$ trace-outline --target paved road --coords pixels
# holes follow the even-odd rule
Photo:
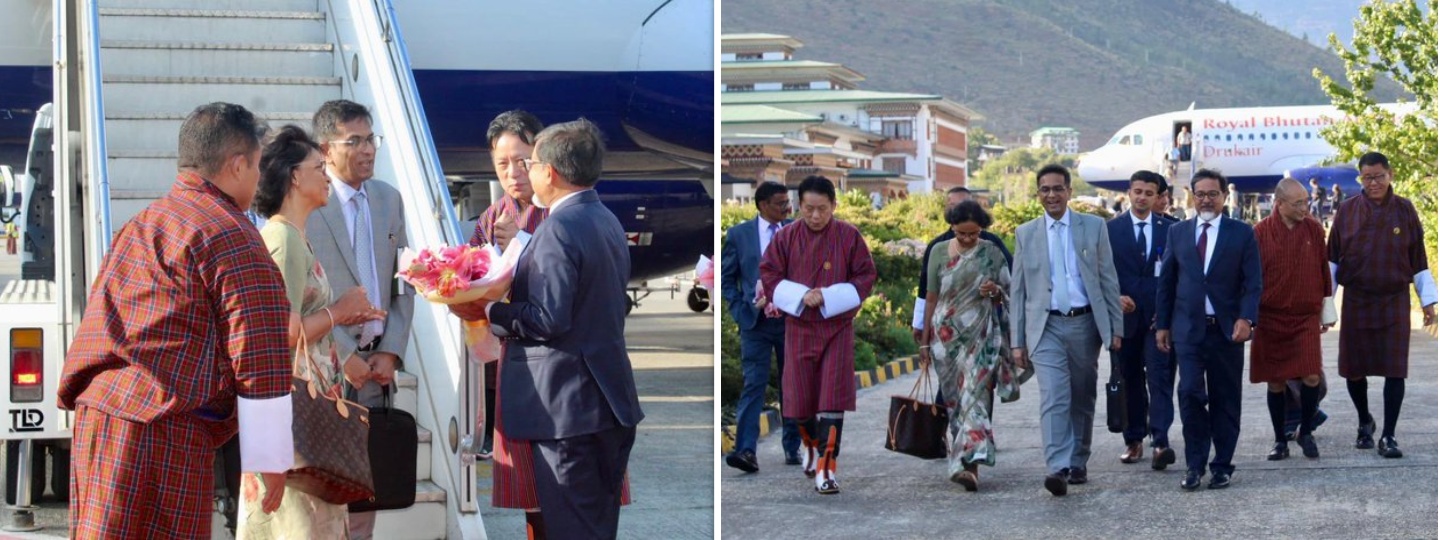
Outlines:
[[[1325,371],[1330,377],[1330,394],[1321,406],[1331,417],[1316,433],[1322,457],[1307,461],[1292,443],[1292,459],[1275,463],[1264,460],[1273,440],[1262,385],[1245,384],[1242,408],[1242,433],[1235,459],[1236,471],[1231,489],[1182,493],[1183,443],[1179,418],[1169,434],[1182,462],[1163,472],[1151,471],[1149,461],[1125,466],[1117,458],[1124,445],[1119,435],[1106,431],[1101,395],[1088,485],[1071,487],[1068,497],[1054,498],[1044,490],[1036,384],[1027,383],[1018,402],[998,405],[994,417],[999,452],[997,466],[981,468],[981,492],[969,493],[947,479],[945,460],[925,461],[883,450],[884,422],[891,394],[907,394],[919,374],[913,374],[860,392],[857,412],[848,414],[839,470],[843,492],[834,496],[819,496],[797,467],[785,467],[777,436],[765,438],[759,448],[761,472],[749,475],[722,466],[722,537],[735,539],[810,538],[930,538],[968,536],[983,538],[1068,538],[1159,537],[1434,538],[1437,534],[1436,339],[1418,330],[1411,335],[1411,369],[1396,438],[1406,455],[1401,459],[1382,459],[1372,450],[1353,449],[1357,417],[1336,367],[1337,331],[1324,335]],[[1372,377],[1369,391],[1372,414],[1381,415],[1381,381]],[[1102,355],[1100,381],[1108,378],[1107,356]]]
[[[645,420],[640,424],[629,464],[634,503],[621,509],[619,538],[677,539],[713,537],[714,490],[713,461],[716,435],[714,409],[714,312],[694,313],[687,308],[682,294],[671,300],[668,293],[655,293],[628,317],[626,336]],[[522,511],[487,508],[482,513],[490,539],[501,540],[525,538]],[[489,492],[488,471],[482,471],[481,490]]]

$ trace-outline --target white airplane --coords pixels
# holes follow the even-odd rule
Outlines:
[[[1201,168],[1217,170],[1226,175],[1235,190],[1244,193],[1271,192],[1278,181],[1288,175],[1306,183],[1312,178],[1319,179],[1321,186],[1328,188],[1338,183],[1347,194],[1359,193],[1361,187],[1356,180],[1357,172],[1353,166],[1319,166],[1337,152],[1318,132],[1333,123],[1342,116],[1334,106],[1291,106],[1186,110],[1146,117],[1124,126],[1103,146],[1082,156],[1077,166],[1079,176],[1094,187],[1116,191],[1128,191],[1130,175],[1138,170],[1150,170],[1182,180]],[[1182,128],[1188,128],[1192,136],[1191,160],[1179,162],[1172,174],[1168,162]],[[1415,110],[1411,104],[1383,104],[1383,108],[1402,114]]]

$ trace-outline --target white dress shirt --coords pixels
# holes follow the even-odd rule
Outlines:
[[[1208,275],[1208,268],[1211,262],[1216,243],[1218,236],[1218,231],[1222,218],[1217,215],[1217,217],[1208,222],[1196,218],[1196,225],[1194,239],[1197,247],[1202,230],[1206,233],[1206,249],[1202,267],[1203,272]],[[1206,298],[1206,314],[1209,316],[1215,316],[1215,311],[1213,305],[1207,293]],[[1207,230],[1202,226],[1207,223],[1211,225]]]
[[[1136,217],[1132,211],[1131,217],[1133,224],[1135,237],[1138,243],[1140,232],[1143,230],[1146,236],[1146,244],[1142,246],[1144,254],[1148,257],[1152,252],[1151,246],[1153,246],[1154,234],[1154,212],[1149,213],[1144,219]],[[1142,229],[1139,224],[1147,225]]]
[[[762,259],[772,239],[774,234],[778,232],[780,224],[767,221],[765,218],[757,216],[757,220],[760,254]],[[770,232],[770,225],[777,225],[775,232]]]

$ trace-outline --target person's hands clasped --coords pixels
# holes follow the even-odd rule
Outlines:
[[[358,388],[362,386],[373,377],[373,373],[370,363],[365,359],[357,355],[353,354],[342,364],[342,371],[345,378],[353,387]]]
[[[346,326],[359,324],[374,320],[381,320],[386,316],[386,312],[370,304],[364,288],[357,286],[348,290],[338,299],[330,307],[336,326]]]
[[[811,308],[818,308],[824,304],[824,298],[819,289],[812,289],[804,295],[803,300],[804,305]]]
[[[398,357],[392,353],[384,352],[374,352],[368,359],[368,363],[371,369],[371,380],[381,385],[388,385],[392,383],[399,363]]]
[[[1000,293],[1000,287],[991,280],[987,279],[980,285],[979,290],[982,297],[993,298],[997,297]]]

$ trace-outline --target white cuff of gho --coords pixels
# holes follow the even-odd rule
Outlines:
[[[1338,272],[1338,263],[1331,262],[1329,265],[1332,288],[1330,297],[1331,295],[1333,297],[1338,290],[1339,285],[1336,279]]]
[[[250,399],[242,397],[237,398],[242,471],[253,473],[282,473],[294,467],[294,448],[292,425],[293,416],[291,395],[286,395],[269,399]]]
[[[926,304],[926,299],[922,298],[917,298],[915,302],[914,311],[912,318],[912,328],[916,330],[923,330],[924,326],[924,320],[923,320]]]
[[[793,316],[799,317],[804,309],[803,298],[810,289],[794,281],[783,280],[776,286],[772,303],[779,309]]]
[[[831,318],[854,309],[861,305],[861,299],[854,285],[849,283],[839,283],[821,289],[821,293],[824,298],[824,302],[820,308],[821,316],[827,319]]]
[[[1437,302],[1437,294],[1435,281],[1429,270],[1423,270],[1414,275],[1413,279],[1417,295],[1420,299],[1421,306],[1428,306]]]
[[[1322,325],[1332,325],[1337,323],[1338,319],[1333,297],[1326,297],[1323,299],[1322,306],[1321,321]]]

